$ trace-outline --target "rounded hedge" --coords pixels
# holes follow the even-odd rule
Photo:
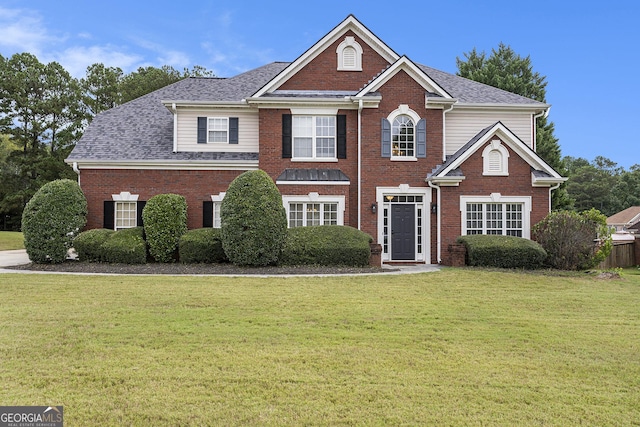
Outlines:
[[[237,265],[258,266],[274,264],[278,261],[286,236],[287,223],[285,210],[283,206],[281,194],[272,179],[262,170],[244,172],[232,181],[221,204],[221,235],[224,251],[231,262]]]
[[[68,251],[72,246],[74,238],[86,224],[87,208],[86,199],[77,182],[67,179],[50,182],[42,186],[25,206],[22,217],[22,229],[24,236],[24,243],[29,258],[36,263],[60,263],[65,261]]]
[[[214,228],[191,229],[181,236],[179,243],[179,260],[183,263],[221,263],[229,261],[222,246],[220,229]]]
[[[465,245],[467,253],[467,265],[474,266],[520,269],[534,269],[541,268],[547,256],[546,251],[536,242],[523,238],[511,236],[493,235],[468,235],[458,237],[457,242]]]
[[[147,260],[147,246],[143,237],[144,231],[142,227],[136,227],[115,231],[109,237],[100,247],[101,255],[101,260],[105,262],[115,263],[138,264],[144,264]]]
[[[88,261],[95,262],[104,261],[102,247],[103,243],[107,241],[115,231],[108,229],[91,229],[81,233],[73,240],[73,246],[80,261]]]
[[[287,238],[280,259],[280,265],[289,265],[356,266],[360,267],[369,265],[371,249],[370,244],[373,240],[369,234],[348,226],[324,226],[299,227],[288,229]]]
[[[176,259],[178,246],[180,238],[187,230],[187,205],[186,200],[183,196],[175,194],[159,194],[148,200],[143,210],[142,214],[144,229],[150,255],[158,262],[170,262]]]

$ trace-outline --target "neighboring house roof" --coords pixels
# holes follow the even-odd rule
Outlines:
[[[463,162],[482,147],[493,138],[497,136],[531,166],[532,170],[532,179],[534,185],[547,185],[560,183],[566,181],[527,145],[514,134],[501,122],[497,122],[483,129],[452,155],[448,157],[446,161],[432,170],[427,176],[425,180],[446,185],[455,185],[464,179]]]
[[[634,206],[626,209],[611,216],[607,218],[607,224],[613,226],[618,225],[622,226],[627,225],[631,225],[635,224],[640,221],[640,206]]]

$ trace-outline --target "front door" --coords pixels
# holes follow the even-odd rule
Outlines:
[[[416,223],[415,218],[415,204],[391,204],[391,260],[416,260],[415,245],[416,232],[415,227]]]

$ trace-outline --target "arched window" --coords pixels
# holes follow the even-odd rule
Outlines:
[[[392,157],[415,157],[415,125],[412,119],[406,115],[399,115],[394,120],[392,124]]]

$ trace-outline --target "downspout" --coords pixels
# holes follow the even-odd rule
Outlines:
[[[78,163],[77,162],[73,162],[72,164],[72,168],[74,172],[78,175],[78,184],[80,187],[80,171],[78,167]]]
[[[363,99],[360,97],[358,107],[358,179],[358,219],[358,230],[361,230],[361,221],[362,207],[361,209],[362,190],[361,186],[362,184],[362,152],[361,147],[362,139],[361,135],[362,127],[361,120],[362,122]]]
[[[177,110],[176,103],[172,103],[173,121],[173,151],[175,154],[178,150],[177,143],[178,124],[177,117]]]
[[[537,138],[536,123],[537,119],[541,117],[546,118],[548,117],[549,111],[551,107],[548,107],[540,113],[533,116],[533,121],[532,125],[533,129],[533,150],[537,152]]]
[[[442,261],[441,256],[441,197],[441,190],[440,186],[434,184],[430,181],[427,181],[429,187],[436,190],[437,218],[437,261],[439,265]]]
[[[448,108],[449,109],[443,110],[443,123],[442,136],[443,134],[442,143],[442,162],[446,161],[446,114],[454,108],[454,104],[450,104],[452,105]]]
[[[552,207],[551,202],[552,204],[552,191],[558,189],[561,184],[562,183],[557,183],[557,184],[549,188],[549,212],[551,212]]]

